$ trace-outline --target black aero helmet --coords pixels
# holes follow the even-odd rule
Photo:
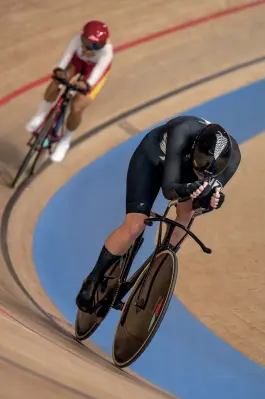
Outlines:
[[[231,140],[228,134],[223,127],[217,124],[209,124],[204,128],[202,129],[196,137],[193,145],[192,160],[193,168],[200,174],[205,176],[210,175],[216,175],[222,172],[226,167],[228,163],[231,153],[232,149]]]

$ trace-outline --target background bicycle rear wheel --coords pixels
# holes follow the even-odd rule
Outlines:
[[[34,166],[34,170],[35,169],[36,163],[40,156],[39,151],[40,151],[46,137],[54,121],[54,118],[55,112],[50,115],[50,116],[36,138],[34,142],[26,155],[21,165],[18,170],[16,175],[11,185],[12,188],[15,188],[27,170],[30,164],[31,161]]]
[[[147,303],[144,309],[139,308],[136,304],[138,296],[145,275],[144,271],[135,284],[124,306],[115,334],[113,343],[112,354],[113,360],[116,365],[121,368],[126,367],[136,361],[150,343],[161,323],[165,315],[173,293],[176,282],[178,271],[178,264],[176,256],[171,250],[167,249],[158,253],[151,266],[154,273],[147,278],[147,283],[149,278],[153,279],[149,296]]]
[[[118,260],[105,274],[103,279],[99,284],[96,291],[94,301],[96,310],[92,313],[88,313],[84,312],[79,309],[77,311],[75,323],[75,337],[80,341],[89,338],[99,326],[106,317],[114,302],[117,294],[118,286],[118,279],[120,275],[121,269],[120,263]]]

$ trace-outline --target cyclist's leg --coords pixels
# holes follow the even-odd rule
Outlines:
[[[126,200],[126,215],[123,223],[114,231],[107,238],[97,260],[95,267],[84,282],[77,297],[77,305],[84,304],[84,302],[89,300],[93,293],[97,283],[104,272],[128,250],[138,236],[142,233],[145,228],[144,220],[150,215],[151,209],[161,187],[162,175],[162,170],[161,166],[155,166],[147,157],[140,144],[134,153],[130,161],[127,175]]]
[[[93,88],[88,94],[87,96],[82,95],[77,93],[74,98],[71,105],[71,109],[68,117],[66,126],[69,132],[74,132],[79,126],[82,120],[82,116],[84,111],[92,102],[97,96],[103,87],[107,79],[109,72],[110,68],[108,68],[100,79]],[[94,69],[84,63],[83,66],[83,78],[86,80]]]
[[[126,187],[126,215],[122,224],[108,236],[105,242],[105,245],[109,250],[111,252],[117,256],[121,256],[125,254],[138,236],[142,233],[146,226],[145,227],[144,221],[150,214],[151,209],[161,187],[162,175],[162,167],[154,165],[148,158],[141,144],[141,143],[134,153],[130,161],[127,174]]]
[[[109,69],[108,69],[92,90],[87,96],[77,93],[74,98],[71,105],[71,109],[68,117],[66,123],[66,128],[63,140],[60,141],[51,157],[52,161],[61,162],[64,158],[66,154],[70,147],[71,140],[74,135],[76,130],[79,126],[82,120],[83,112],[90,104],[95,98],[100,91],[104,84],[107,78]],[[83,62],[82,71],[83,78],[86,80],[92,71],[92,68]]]
[[[176,210],[177,211],[176,222],[177,222],[187,227],[195,211],[193,207],[193,203],[191,199],[186,201],[185,201],[178,204]],[[173,232],[170,243],[174,246],[184,237],[185,233],[185,231],[178,227],[176,227]]]
[[[59,82],[55,81],[56,80],[51,80],[44,93],[43,99],[40,103],[38,108],[35,114],[29,121],[26,125],[26,130],[32,133],[36,130],[45,118],[46,116],[52,108],[55,103],[60,92],[59,86]],[[74,58],[70,63],[66,69],[69,80],[77,73],[76,68],[74,64]]]

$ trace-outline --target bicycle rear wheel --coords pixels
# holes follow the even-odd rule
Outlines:
[[[147,267],[135,284],[123,308],[121,316],[118,324],[116,330],[113,343],[112,355],[114,363],[120,368],[127,367],[139,358],[151,341],[158,329],[165,315],[173,293],[177,278],[178,270],[178,264],[176,256],[169,248],[158,253],[153,261]],[[145,273],[149,270],[149,266],[153,271],[148,276],[144,284],[151,284],[151,287],[148,299],[144,309],[137,306],[137,299],[145,277]]]
[[[31,162],[33,166],[31,170],[31,174],[33,174],[33,172],[40,157],[40,153],[43,149],[42,147],[45,139],[49,132],[54,122],[54,118],[56,114],[55,110],[48,118],[42,129],[40,131],[34,142],[31,146],[22,163],[18,170],[16,175],[11,185],[12,188],[15,188],[21,180],[27,171],[27,170],[30,165]]]
[[[79,341],[87,339],[88,337],[92,335],[106,317],[114,302],[118,292],[119,282],[118,280],[120,275],[121,269],[121,264],[118,260],[105,274],[102,280],[98,285],[95,295],[94,300],[94,304],[92,313],[88,313],[84,312],[79,309],[77,311],[75,323],[75,336]]]

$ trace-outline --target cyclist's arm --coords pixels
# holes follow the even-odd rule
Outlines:
[[[168,133],[167,138],[166,154],[165,158],[164,171],[162,186],[163,195],[164,195],[166,199],[171,200],[177,197],[177,196],[184,197],[187,195],[184,185],[180,184],[182,155],[183,150],[185,147],[190,133],[190,129],[188,124],[183,123],[174,127],[171,127]]]
[[[112,62],[113,56],[113,52],[112,45],[110,44],[106,44],[105,48],[104,46],[104,51],[102,55],[93,69],[87,80],[87,82],[90,87],[94,87],[103,76],[106,71],[110,68]]]
[[[75,52],[81,44],[80,36],[78,35],[72,39],[65,50],[65,51],[61,59],[57,65],[57,68],[65,69],[69,64]]]

